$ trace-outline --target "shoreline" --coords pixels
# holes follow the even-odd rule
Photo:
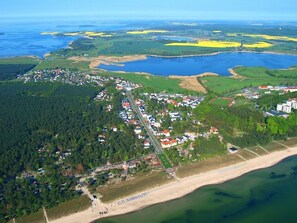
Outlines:
[[[273,166],[289,157],[297,155],[297,146],[295,146],[284,150],[278,151],[259,157],[254,158],[250,160],[227,166],[214,170],[182,178],[177,181],[172,182],[141,192],[129,196],[109,203],[102,203],[98,200],[99,204],[94,209],[90,208],[82,212],[76,213],[49,222],[52,223],[78,223],[93,222],[98,219],[131,213],[153,205],[170,201],[183,197],[202,187],[210,185],[219,184],[236,178],[253,171]],[[97,212],[103,210],[108,210],[107,214],[103,216]]]

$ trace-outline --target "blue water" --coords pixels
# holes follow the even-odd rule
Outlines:
[[[220,184],[207,186],[203,187],[184,197],[171,201],[159,204],[128,214],[99,220],[95,223],[129,223],[133,222],[150,223],[283,223],[297,223],[296,215],[297,207],[296,203],[297,199],[297,156],[287,159],[275,166],[265,169],[258,170],[247,174],[236,179]]]
[[[228,71],[229,68],[233,68],[240,65],[247,66],[261,66],[273,69],[282,69],[297,65],[297,56],[276,54],[256,53],[247,53],[234,52],[230,53],[223,53],[215,55],[203,56],[180,57],[174,58],[153,57],[149,57],[145,60],[133,61],[124,63],[124,66],[110,65],[100,65],[99,68],[111,71],[140,72],[144,72],[162,76],[177,75],[183,76],[200,74],[206,72],[213,72],[223,76],[229,76],[230,74]]]
[[[63,36],[41,35],[40,32],[63,32],[86,31],[112,31],[124,29],[126,28],[126,24],[101,22],[94,20],[78,20],[74,21],[66,20],[54,20],[56,21],[46,20],[39,21],[35,20],[27,20],[23,21],[19,20],[9,21],[11,20],[4,21],[0,21],[0,33],[4,33],[4,35],[0,35],[0,57],[26,56],[31,55],[43,57],[46,53],[66,47],[70,42],[79,38],[79,36]]]

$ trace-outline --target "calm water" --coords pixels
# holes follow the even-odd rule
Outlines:
[[[118,23],[110,23],[93,20],[82,20],[84,21],[77,20],[71,21],[67,20],[51,21],[44,20],[42,21],[27,21],[29,20],[21,21],[20,20],[14,21],[7,20],[9,21],[0,21],[0,33],[4,33],[4,35],[0,35],[0,57],[26,56],[31,55],[42,57],[47,53],[61,48],[65,48],[69,43],[71,41],[81,37],[75,36],[60,36],[60,37],[49,35],[41,35],[40,32],[64,32],[87,31],[111,31],[125,29],[126,25]]]
[[[162,204],[155,205],[133,213],[121,216],[96,221],[96,223],[129,223],[133,222],[150,223],[241,223],[278,223],[282,222],[289,223],[296,223],[297,219],[296,215],[297,207],[297,157],[291,157],[276,166],[269,168],[252,172],[234,180],[222,184],[204,187],[182,198]],[[296,167],[295,171],[291,168]]]
[[[287,68],[291,66],[297,65],[297,56],[285,55],[253,53],[223,53],[221,54],[206,56],[197,56],[177,58],[148,57],[146,60],[133,61],[124,63],[124,66],[110,65],[100,65],[99,68],[100,68],[112,71],[141,72],[145,72],[161,76],[176,75],[184,76],[200,74],[206,72],[213,72],[223,76],[230,76],[228,69],[239,65],[248,66],[261,66],[273,69]]]

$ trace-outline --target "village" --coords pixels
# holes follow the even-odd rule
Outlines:
[[[98,93],[93,99],[99,103],[104,102],[107,113],[114,108],[109,102],[112,100],[112,95],[105,86],[110,85],[117,91],[122,94],[121,109],[117,112],[124,124],[132,127],[136,137],[142,142],[143,156],[117,163],[107,163],[103,166],[94,168],[83,175],[73,172],[67,164],[67,157],[71,156],[73,151],[57,151],[52,155],[58,159],[57,164],[61,165],[61,171],[63,175],[74,177],[79,180],[75,189],[83,194],[82,188],[88,186],[91,192],[96,193],[96,186],[101,186],[109,182],[118,182],[119,179],[125,179],[139,171],[146,169],[153,169],[160,170],[164,169],[164,165],[159,157],[160,151],[155,150],[156,144],[149,135],[148,130],[151,132],[160,145],[165,154],[169,154],[176,151],[181,159],[191,159],[191,153],[195,148],[195,140],[199,138],[208,139],[213,136],[221,138],[219,131],[215,126],[205,126],[197,120],[193,119],[193,113],[206,98],[202,95],[193,95],[161,93],[136,93],[133,90],[143,87],[138,84],[132,83],[120,77],[98,75],[97,73],[66,69],[48,69],[44,70],[36,70],[28,73],[20,77],[25,83],[42,81],[59,82],[75,85],[86,85],[99,86],[101,90]],[[254,100],[259,98],[263,95],[275,93],[280,94],[284,94],[297,91],[297,87],[274,86],[258,86],[260,87],[247,88],[243,89],[240,96],[244,96],[247,100]],[[281,116],[286,118],[295,109],[297,109],[297,98],[292,98],[281,104],[275,105],[275,110],[265,111],[265,115],[270,116]],[[36,186],[36,194],[39,189],[37,178],[47,172],[45,169],[41,169],[36,172],[24,172],[21,177],[28,179]],[[112,126],[110,129],[106,128],[102,128],[102,133],[98,135],[97,142],[103,145],[106,141],[106,131],[111,131],[115,132],[120,131],[119,126]],[[41,158],[49,152],[48,148],[37,148]],[[140,113],[140,117],[131,103],[131,97],[128,96],[132,91],[134,94],[133,101]],[[239,150],[231,145],[228,151],[232,154]],[[235,104],[235,100],[231,98],[227,106],[231,106]],[[66,186],[62,183],[61,190]]]

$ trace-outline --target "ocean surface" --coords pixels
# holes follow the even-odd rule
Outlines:
[[[69,21],[69,19],[65,20],[35,20],[12,20],[0,21],[0,57],[26,56],[31,55],[42,57],[47,53],[56,50],[67,47],[70,42],[82,37],[76,36],[63,36],[41,35],[42,32],[65,32],[88,31],[113,31],[127,29],[126,24],[113,22],[104,22],[93,19],[94,20],[82,20],[76,19]]]
[[[145,60],[132,61],[123,63],[124,66],[110,65],[100,65],[99,68],[111,71],[140,72],[144,72],[156,75],[164,76],[175,75],[183,76],[200,74],[206,72],[211,72],[216,73],[222,76],[231,76],[227,69],[237,66],[261,66],[273,69],[282,69],[297,65],[297,56],[276,54],[256,53],[242,53],[238,52],[234,53],[223,53],[215,55],[203,56],[177,57],[178,58],[149,57]]]
[[[95,223],[129,223],[133,222],[150,223],[282,223],[296,223],[297,219],[296,215],[297,207],[297,157],[290,157],[273,167],[252,172],[235,179],[218,185],[206,186],[182,198],[149,207],[136,212],[116,217],[99,220]]]

